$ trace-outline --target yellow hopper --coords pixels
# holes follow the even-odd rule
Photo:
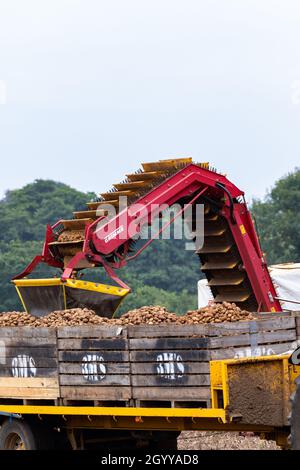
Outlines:
[[[116,310],[124,298],[131,291],[128,289],[74,279],[67,279],[65,282],[58,278],[50,279],[21,279],[13,281],[25,310],[32,315],[38,317],[44,316],[53,311],[74,308],[88,308],[95,311],[99,315],[109,318],[113,316]]]

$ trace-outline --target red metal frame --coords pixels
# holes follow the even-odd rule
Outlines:
[[[160,211],[159,206],[166,204],[170,206],[184,197],[192,197],[194,202],[204,190],[210,198],[224,201],[222,212],[230,227],[258,304],[263,311],[282,311],[280,304],[276,297],[276,293],[263,256],[253,222],[245,202],[238,202],[237,198],[245,194],[224,176],[191,163],[164,181],[133,204],[120,211],[115,217],[98,227],[99,220],[103,221],[103,215],[85,229],[85,239],[82,252],[76,254],[64,270],[62,280],[69,278],[81,259],[86,259],[97,266],[103,266],[109,276],[117,282],[122,287],[129,288],[116,275],[113,269],[122,267],[130,257],[128,253],[129,242],[135,234],[128,230],[136,224],[135,233],[139,233],[143,225],[147,224],[150,217],[157,215]],[[47,227],[46,238],[42,256],[36,257],[16,279],[28,275],[40,261],[62,268],[62,260],[56,259],[47,244],[54,240],[53,230],[60,222],[59,220],[53,227]],[[105,257],[113,254],[118,258],[118,262],[107,262]],[[118,248],[123,245],[125,249],[122,255],[117,252]],[[145,213],[141,216],[139,204],[144,206]],[[121,233],[113,235],[119,228]],[[113,236],[108,240],[107,235]],[[195,192],[200,193],[195,197]],[[150,244],[151,240],[145,244]]]
[[[122,238],[118,235],[107,243],[105,243],[105,237],[115,230],[119,229],[122,225],[127,228],[132,227],[133,222],[138,218],[140,226],[146,222],[139,217],[139,209],[138,204],[144,207],[147,214],[155,215],[152,206],[157,205],[156,213],[159,213],[159,206],[166,204],[170,206],[175,203],[184,196],[191,196],[205,186],[211,189],[218,195],[222,194],[221,190],[215,187],[216,182],[224,184],[230,192],[233,198],[235,198],[244,194],[224,176],[199,167],[192,163],[166,180],[136,202],[136,209],[129,206],[122,211],[114,218],[109,221],[99,229],[95,229],[92,235],[92,240],[97,252],[107,255],[113,252],[126,240],[132,238],[133,234],[126,233],[122,232]],[[138,229],[136,233],[140,233]]]
[[[193,197],[191,201],[190,201],[186,204],[184,206],[173,218],[161,227],[154,236],[154,237],[149,240],[133,255],[126,258],[127,261],[130,261],[134,259],[140,255],[155,239],[181,215],[186,211],[188,207],[192,205],[207,189],[207,187],[205,187],[198,193]]]

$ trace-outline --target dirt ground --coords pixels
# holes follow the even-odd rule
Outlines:
[[[235,432],[214,432],[208,431],[204,432],[196,431],[183,431],[178,438],[178,449],[183,450],[281,450],[274,441],[261,440],[258,436],[245,436]]]

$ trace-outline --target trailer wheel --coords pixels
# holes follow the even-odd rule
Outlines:
[[[1,425],[0,432],[0,450],[36,450],[38,447],[36,438],[35,438],[31,428],[27,423],[19,420],[7,420]]]
[[[0,426],[0,450],[26,450],[49,449],[53,449],[60,445],[59,441],[50,428],[40,423],[30,422],[32,421],[27,422],[17,419],[7,420]]]
[[[300,450],[300,380],[297,380],[297,387],[295,392],[292,398],[292,406],[290,422],[291,426],[291,431],[290,440],[291,448],[294,450]]]

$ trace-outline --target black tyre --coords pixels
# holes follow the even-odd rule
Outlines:
[[[50,449],[55,448],[54,434],[49,428],[38,423],[25,422],[18,419],[14,419],[5,421],[0,428],[0,450],[27,450]]]
[[[290,438],[291,448],[294,450],[300,450],[300,381],[298,377],[297,383],[297,387],[295,392],[292,398],[292,405],[290,422],[291,426],[291,433]]]
[[[1,425],[0,432],[0,450],[34,450],[38,449],[38,444],[30,426],[26,423],[22,421],[18,420],[7,420]]]

